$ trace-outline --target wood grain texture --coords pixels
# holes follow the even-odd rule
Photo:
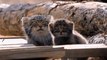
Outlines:
[[[63,57],[71,57],[69,58],[76,57],[88,57],[92,56],[95,57],[102,56],[106,56],[107,58],[107,46],[103,44],[78,44],[76,45],[68,45],[54,46],[57,47],[64,47],[65,51],[65,56]]]
[[[96,57],[100,56],[105,57],[107,57],[107,46],[103,44],[84,44],[70,45],[65,45],[51,46],[35,46],[30,44],[26,44],[20,45],[21,44],[17,45],[19,44],[16,45],[12,44],[14,45],[10,44],[12,45],[7,45],[3,44],[5,45],[0,45],[0,58],[14,59],[18,59],[31,58],[45,58],[43,57],[50,58],[62,58],[60,57],[68,58],[87,57],[91,56]]]
[[[8,59],[19,59],[32,58],[60,58],[64,56],[64,49],[62,48],[52,48],[52,46],[37,46],[39,47],[31,45],[27,44],[29,45],[0,45],[0,57]]]

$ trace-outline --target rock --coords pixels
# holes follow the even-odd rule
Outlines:
[[[83,2],[79,3],[71,2],[61,1],[57,1],[55,2],[51,2],[36,4],[12,4],[10,5],[6,8],[1,8],[0,11],[0,34],[3,35],[16,35],[14,36],[20,35],[18,36],[23,35],[23,33],[21,27],[21,18],[25,16],[31,16],[37,14],[41,14],[48,15],[46,14],[53,15],[55,19],[61,18],[65,18],[71,20],[75,23],[75,29],[79,32],[83,34],[85,36],[91,36],[95,35],[99,33],[103,33],[107,34],[107,27],[106,29],[107,23],[107,5],[106,3],[96,2]]]
[[[27,10],[31,9],[37,6],[34,4],[15,4],[8,6],[8,7],[3,9],[2,7],[2,11],[0,13],[0,34],[3,35],[17,35],[15,36],[19,35],[23,35],[23,33],[21,27],[21,21],[20,21],[23,16],[25,16]]]
[[[88,42],[91,44],[107,44],[107,35],[102,34],[98,34],[93,36],[89,38],[88,37]]]

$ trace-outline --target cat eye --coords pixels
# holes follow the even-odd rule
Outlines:
[[[43,24],[44,26],[48,26],[48,22],[46,20]]]
[[[38,26],[37,22],[33,22],[31,25],[34,27],[37,27]]]
[[[59,29],[60,28],[54,28],[54,31],[55,33],[60,32]]]
[[[49,25],[45,23],[42,25],[47,26]]]
[[[54,30],[54,33],[60,32],[58,30]]]

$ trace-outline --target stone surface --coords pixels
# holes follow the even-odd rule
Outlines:
[[[91,37],[88,38],[88,40],[90,44],[107,44],[107,35],[102,34],[98,34],[96,35],[95,35]]]
[[[23,35],[22,29],[21,26],[21,18],[25,16],[31,16],[37,14],[41,14],[48,15],[46,14],[52,15],[56,18],[55,19],[61,18],[65,18],[71,20],[75,23],[75,29],[81,33],[85,36],[91,36],[95,35],[99,33],[105,33],[106,35],[107,31],[107,27],[106,29],[107,23],[107,5],[106,3],[96,2],[84,2],[80,3],[70,2],[63,2],[57,1],[59,2],[51,2],[36,4],[28,4],[30,3],[22,4],[13,4],[9,5],[5,8],[0,8],[0,34],[3,35],[15,35],[15,36],[19,35],[19,36]]]

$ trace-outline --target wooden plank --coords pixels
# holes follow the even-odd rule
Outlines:
[[[73,45],[75,44],[71,45],[65,45],[51,46],[35,46],[30,44],[26,44],[20,45],[21,44],[17,45],[19,44],[15,45],[13,44],[7,45],[9,44],[3,44],[5,45],[0,45],[0,58],[15,59],[31,58],[42,58],[46,57],[51,58],[59,58],[61,57],[68,58],[87,57],[91,56],[95,57],[100,56],[107,57],[107,46],[103,44],[81,44]]]
[[[60,47],[62,48],[54,48],[51,46],[35,46],[27,44],[29,45],[25,46],[27,45],[16,46],[18,45],[12,45],[6,46],[8,45],[0,46],[0,58],[13,59],[19,59],[32,58],[45,58],[43,57],[50,58],[60,58],[64,56],[65,52],[64,53],[64,48]]]
[[[76,57],[90,57],[88,56],[96,57],[101,56],[105,57],[103,56],[107,57],[107,45],[101,44],[79,44],[75,45],[68,45],[54,46],[55,47],[64,47],[65,51],[65,56],[63,57],[71,57],[69,58]]]
[[[0,39],[12,39],[21,38],[25,39],[27,37],[23,36],[0,36]]]

